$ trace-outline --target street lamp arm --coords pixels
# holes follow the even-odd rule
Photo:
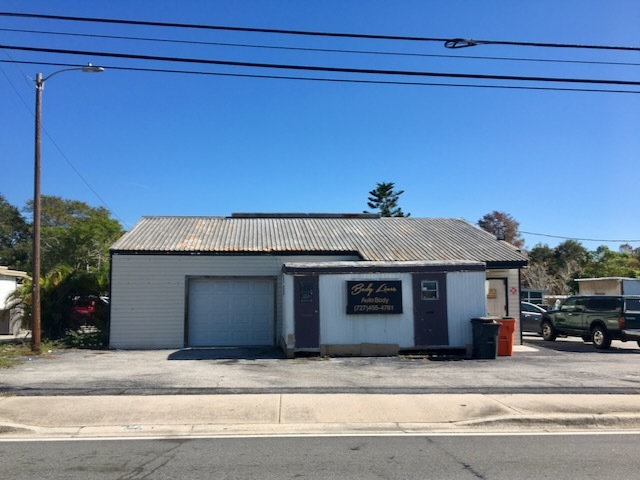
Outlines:
[[[45,81],[58,74],[67,71],[80,71],[90,73],[102,72],[105,68],[92,66],[89,62],[88,66],[70,68],[59,70],[43,78],[42,73],[37,73],[35,82],[36,86],[35,113],[34,170],[33,228],[32,286],[32,317],[31,321],[32,337],[32,351],[39,353],[41,348],[41,308],[40,285],[41,259],[41,193],[40,189],[41,165],[41,113],[42,95]]]
[[[87,66],[81,67],[77,67],[62,69],[52,73],[46,77],[42,78],[41,74],[36,75],[36,87],[41,89],[44,87],[44,83],[52,77],[60,73],[68,71],[81,71],[87,73],[98,73],[104,71],[104,67],[94,66],[90,62]]]

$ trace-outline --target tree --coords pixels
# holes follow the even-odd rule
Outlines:
[[[0,193],[0,265],[8,266],[15,269],[22,270],[30,270],[30,236],[29,227],[17,208],[10,204]]]
[[[561,268],[570,263],[575,263],[582,267],[583,267],[588,258],[588,250],[577,241],[575,240],[566,240],[555,247],[554,253],[556,268]]]
[[[640,260],[632,254],[616,252],[605,246],[600,246],[593,252],[589,252],[587,264],[583,272],[585,278],[610,277],[617,277],[640,278]]]
[[[75,270],[89,271],[93,269],[102,269],[106,267],[109,247],[114,242],[122,235],[123,229],[118,221],[110,218],[110,214],[108,210],[102,207],[92,207],[84,202],[73,200],[68,200],[55,196],[42,196],[41,242],[42,248],[42,272],[45,274],[60,265],[67,265]],[[26,212],[33,212],[32,202],[28,202]]]
[[[504,212],[494,211],[483,216],[478,222],[479,226],[486,231],[496,236],[497,238],[502,239],[520,249],[524,244],[524,239],[521,238],[519,232],[519,223],[512,216]]]
[[[555,277],[550,274],[547,261],[536,261],[534,262],[530,261],[528,267],[522,271],[523,275],[523,287],[535,290],[553,291],[556,283]]]
[[[369,191],[368,204],[369,208],[378,210],[382,217],[409,217],[411,214],[405,214],[398,205],[399,196],[405,192],[403,190],[397,191],[393,190],[395,186],[393,182],[384,182],[380,183],[377,183],[376,189]]]
[[[72,346],[101,347],[106,345],[108,333],[108,308],[102,299],[108,293],[108,276],[98,271],[87,272],[73,269],[66,265],[58,265],[41,278],[41,304],[42,312],[41,325],[43,337],[52,340],[62,339]],[[24,314],[23,322],[24,328],[29,328],[27,319],[30,318],[32,307],[32,284],[29,278],[8,298],[12,308],[19,307]],[[80,314],[74,310],[75,301],[81,298],[94,299],[95,308],[91,313]],[[86,329],[82,326],[89,326],[93,328]]]
[[[586,264],[588,251],[578,242],[574,240],[568,240],[551,249],[548,245],[538,244],[528,252],[529,267],[524,273],[525,282],[531,288],[542,289],[554,294],[568,294],[578,289],[575,279],[580,277]]]

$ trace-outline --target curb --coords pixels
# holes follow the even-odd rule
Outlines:
[[[618,415],[565,415],[533,416],[498,416],[481,419],[455,422],[429,423],[324,423],[290,424],[209,424],[131,425],[118,425],[39,427],[6,423],[0,425],[0,441],[62,439],[74,440],[98,438],[108,439],[123,438],[137,439],[148,438],[178,438],[254,436],[344,436],[388,435],[392,436],[413,435],[481,433],[511,433],[524,430],[536,432],[574,432],[596,430],[631,430],[640,429],[640,414],[620,414]]]
[[[626,414],[623,413],[615,415],[603,414],[572,414],[537,416],[499,416],[488,418],[458,422],[457,425],[463,427],[484,427],[488,428],[523,427],[551,429],[556,430],[570,428],[590,429],[599,428],[633,429],[640,428],[640,415],[636,414]]]

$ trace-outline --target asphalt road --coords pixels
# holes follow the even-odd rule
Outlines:
[[[176,394],[263,393],[588,393],[640,394],[640,349],[635,342],[625,343],[614,341],[611,350],[600,351],[578,339],[560,339],[555,342],[545,342],[538,336],[525,337],[527,349],[517,352],[511,357],[499,357],[494,360],[469,360],[445,356],[434,357],[406,356],[383,358],[309,358],[283,359],[277,350],[198,349],[134,351],[97,351],[83,350],[46,354],[14,368],[0,371],[0,393],[19,395],[153,395]]]
[[[640,445],[640,434],[581,434],[575,435],[448,436],[271,438],[132,440],[35,442],[0,442],[3,478],[17,480],[39,478],[72,480],[81,479],[183,479],[200,478],[277,480],[292,478],[317,479],[406,479],[411,478],[508,480],[613,478],[620,480],[636,478],[640,460],[637,456]]]

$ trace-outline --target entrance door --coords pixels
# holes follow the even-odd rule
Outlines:
[[[413,274],[414,321],[414,342],[415,346],[449,345],[448,332],[446,277],[446,272],[425,274]]]
[[[319,283],[318,276],[294,276],[294,313],[295,343],[295,348],[319,348],[320,325],[319,316]]]
[[[507,278],[500,278],[496,279],[487,279],[487,311],[488,315],[501,317],[508,315],[507,300]]]

